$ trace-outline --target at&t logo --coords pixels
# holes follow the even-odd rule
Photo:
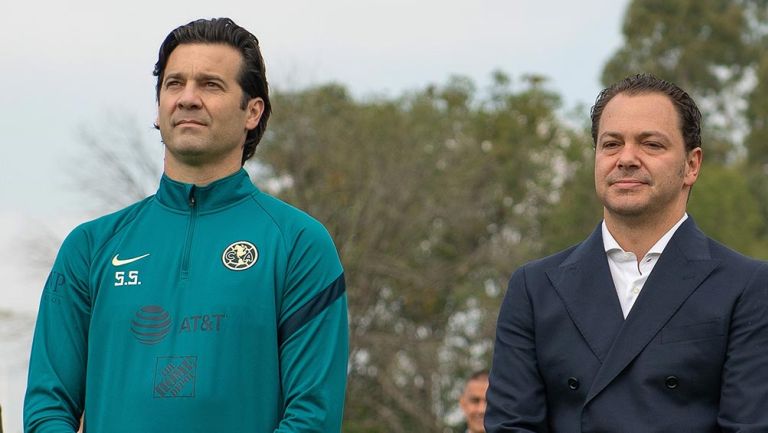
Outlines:
[[[137,311],[131,323],[131,331],[136,339],[143,344],[152,345],[161,342],[170,331],[172,327],[172,321],[169,313],[159,306],[153,305],[143,307]]]

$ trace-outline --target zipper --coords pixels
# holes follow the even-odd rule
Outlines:
[[[181,274],[181,279],[186,281],[189,277],[189,267],[192,245],[198,212],[198,208],[195,195],[196,187],[193,185],[190,190],[188,201],[188,204],[190,208],[190,214],[188,222],[187,233],[186,239],[183,251]]]

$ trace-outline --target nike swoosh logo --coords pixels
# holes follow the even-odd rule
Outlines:
[[[114,256],[112,260],[112,265],[116,267],[132,263],[142,259],[150,255],[149,253],[148,253],[141,256],[136,257],[122,260],[118,258],[119,254]]]

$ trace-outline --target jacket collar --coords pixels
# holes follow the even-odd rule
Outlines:
[[[213,212],[238,202],[249,196],[258,190],[252,183],[246,171],[242,168],[233,174],[215,181],[205,186],[200,186],[176,181],[163,174],[160,185],[155,197],[159,203],[172,209],[186,212],[192,210],[192,202],[199,213]]]
[[[607,355],[617,334],[623,325],[624,319],[610,272],[604,247],[601,228],[599,224],[589,237],[575,248],[571,254],[557,267],[547,271],[547,276],[562,299],[569,315],[596,357],[602,362]]]

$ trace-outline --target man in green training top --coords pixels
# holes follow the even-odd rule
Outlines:
[[[162,44],[154,73],[157,77],[158,114],[156,123],[165,145],[164,174],[156,194],[118,212],[78,226],[64,241],[43,292],[32,350],[24,413],[25,432],[76,432],[83,411],[85,432],[140,432],[339,432],[341,426],[348,353],[347,307],[343,271],[334,244],[324,227],[306,214],[256,189],[242,167],[263,135],[270,112],[267,81],[257,38],[228,19],[197,20],[172,31]]]

